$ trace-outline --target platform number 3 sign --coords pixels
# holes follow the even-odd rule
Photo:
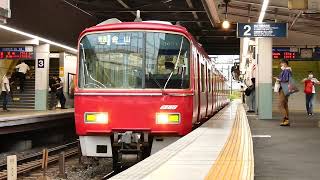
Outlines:
[[[44,68],[44,59],[38,59],[37,64],[38,64],[37,67],[40,68]]]

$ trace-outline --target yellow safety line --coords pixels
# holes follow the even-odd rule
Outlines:
[[[214,180],[218,179],[233,180],[246,180],[244,179],[253,180],[254,178],[254,166],[253,147],[251,133],[246,114],[244,109],[242,105],[239,105],[236,113],[235,120],[233,125],[232,130],[224,146],[217,159],[206,176],[205,180]]]

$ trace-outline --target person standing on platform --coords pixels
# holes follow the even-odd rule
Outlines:
[[[24,90],[24,83],[26,78],[26,74],[28,70],[30,70],[29,66],[23,61],[18,65],[16,67],[18,70],[18,75],[20,83],[20,92],[23,92]]]
[[[309,116],[313,115],[313,98],[315,93],[315,86],[313,85],[318,84],[319,86],[320,82],[317,79],[313,77],[313,72],[311,71],[309,71],[308,78],[303,79],[302,82],[305,86],[304,85],[304,89],[306,100],[306,107],[307,113]]]
[[[289,118],[288,99],[290,95],[289,88],[289,82],[292,77],[292,70],[288,65],[288,61],[284,60],[281,60],[280,65],[281,70],[282,70],[279,76],[280,77],[273,77],[280,83],[279,96],[279,105],[280,111],[283,115],[284,116],[280,126],[290,126]]]
[[[57,86],[58,84],[57,89],[57,93],[56,93],[58,98],[59,98],[60,103],[61,105],[61,109],[66,109],[65,105],[66,101],[66,99],[63,92],[63,83],[61,79],[59,78],[57,78]]]
[[[57,78],[58,77],[54,76],[53,77],[49,79],[50,95],[50,100],[49,109],[54,110],[56,108],[57,100],[57,86],[59,86],[59,84],[57,82]]]
[[[256,102],[255,97],[255,78],[251,78],[251,85],[248,87],[247,88],[245,91],[246,96],[248,96],[247,104],[249,108],[249,110],[247,112],[251,113],[255,112],[255,100]]]
[[[2,81],[2,91],[1,95],[3,99],[3,111],[9,112],[8,111],[10,110],[7,109],[8,99],[10,94],[10,90],[9,77],[11,73],[8,72],[3,76]]]

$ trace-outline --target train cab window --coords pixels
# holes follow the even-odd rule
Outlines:
[[[90,34],[81,39],[80,46],[79,85],[80,88],[110,88],[127,89],[142,88],[143,57],[143,32],[111,32],[109,33],[104,33]]]
[[[163,33],[155,32],[148,32],[146,35],[146,78],[145,88],[151,88],[184,89],[189,88],[189,80],[190,76],[189,69],[189,58],[190,44],[188,40],[184,37],[180,35],[174,34]]]
[[[204,64],[201,64],[201,91],[204,92],[205,92],[206,88],[205,77],[206,76],[205,73],[205,68]]]
[[[166,88],[171,89],[189,89],[190,67],[189,59],[190,53],[190,44],[188,39],[181,35],[158,32],[129,31],[131,32],[109,32],[88,34],[80,40],[79,51],[79,88],[124,89],[136,89],[153,88],[162,89]]]

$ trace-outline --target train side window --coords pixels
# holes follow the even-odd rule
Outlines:
[[[205,92],[206,87],[205,82],[205,68],[204,64],[201,64],[201,91],[204,92]]]

